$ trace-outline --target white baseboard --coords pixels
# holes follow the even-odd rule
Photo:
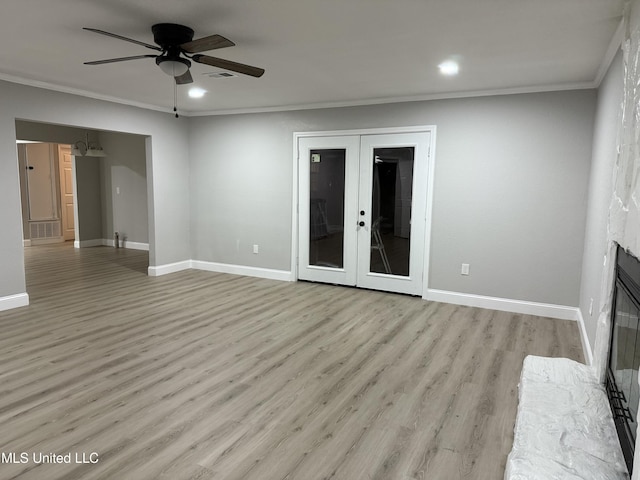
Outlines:
[[[589,339],[586,331],[586,327],[584,322],[584,318],[580,309],[578,309],[578,324],[585,362],[586,365],[591,366],[593,365],[593,354]]]
[[[37,245],[41,245],[59,243],[64,243],[64,237],[53,237],[53,238],[31,239],[30,241],[30,245],[32,246]]]
[[[134,242],[126,240],[120,240],[119,242],[120,248],[123,248],[139,250],[149,251],[149,244],[147,243]],[[102,239],[102,245],[104,246],[115,247],[115,239]]]
[[[192,268],[200,270],[246,276],[285,281],[294,281],[295,277],[291,271],[287,271],[263,268],[211,262],[192,260]]]
[[[122,248],[140,250],[145,251],[149,251],[149,244],[147,243],[146,243],[126,241],[121,244]]]
[[[190,269],[192,268],[192,260],[187,260],[179,262],[157,266],[148,266],[148,276],[159,276],[177,272]]]
[[[25,293],[1,297],[0,298],[0,311],[12,309],[29,305],[29,294]]]
[[[114,247],[116,242],[112,239],[92,239],[90,240],[78,241],[74,241],[74,248],[80,248],[102,246]],[[145,243],[126,241],[120,240],[120,248],[123,248],[139,250],[149,251],[149,244]]]
[[[101,239],[92,239],[88,240],[84,240],[80,241],[76,240],[74,242],[74,248],[84,248],[89,247],[102,246],[103,244],[103,240]]]
[[[579,308],[573,307],[509,299],[446,291],[432,289],[428,289],[426,294],[423,298],[427,300],[483,308],[525,314],[568,320],[578,321],[578,316]]]
[[[32,246],[31,245],[31,240],[29,239],[23,239],[23,246],[26,247]]]

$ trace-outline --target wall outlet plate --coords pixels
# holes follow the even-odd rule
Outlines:
[[[468,264],[463,263],[461,267],[461,275],[469,275],[469,273],[470,265]]]

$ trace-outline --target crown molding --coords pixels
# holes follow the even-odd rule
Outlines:
[[[229,109],[190,112],[189,116],[194,117],[256,113],[269,113],[289,111],[335,108],[364,106],[397,103],[453,99],[535,93],[575,90],[593,89],[597,88],[596,83],[592,82],[583,82],[553,85],[517,87],[511,88],[441,93],[412,96],[377,98],[352,101],[332,102],[293,105],[287,106]]]
[[[529,86],[509,88],[440,93],[419,95],[364,99],[360,100],[332,102],[325,102],[280,106],[196,111],[179,111],[180,115],[186,117],[196,117],[262,113],[270,113],[305,110],[351,107],[414,102],[494,96],[551,92],[558,91],[593,89],[597,88],[600,83],[595,81],[538,86]],[[173,113],[165,107],[104,95],[89,91],[11,75],[0,72],[0,80],[23,85],[109,102],[165,113]],[[614,48],[613,55],[609,61],[611,62],[616,53]]]
[[[140,108],[149,110],[172,113],[166,108],[160,107],[156,105],[133,101],[112,96],[104,95],[89,91],[55,84],[43,81],[35,80],[8,74],[0,72],[0,80],[12,83],[44,89],[88,98]]]
[[[610,67],[616,55],[620,49],[624,41],[625,19],[623,18],[620,22],[611,40],[597,72],[594,82],[597,89],[599,87]]]

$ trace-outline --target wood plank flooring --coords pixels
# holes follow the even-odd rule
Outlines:
[[[410,480],[502,479],[506,457],[511,447],[517,400],[517,385],[524,355],[532,354],[582,359],[577,323],[423,301],[419,298],[309,283],[289,283],[191,270],[155,278],[146,276],[147,252],[100,247],[75,250],[64,244],[26,248],[27,280],[31,306],[0,313],[0,453],[0,479],[113,479],[336,480],[377,479]],[[71,454],[71,463],[34,463],[32,454]],[[27,463],[7,463],[9,452],[29,455]],[[75,463],[75,454],[89,461],[91,452],[98,453],[97,463]]]

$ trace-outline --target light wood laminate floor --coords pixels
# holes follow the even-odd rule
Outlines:
[[[198,271],[186,271],[155,278],[146,276],[147,252],[100,247],[77,250],[65,245],[26,248],[27,280],[31,306],[0,313],[0,451],[4,454],[71,454],[73,463],[0,463],[0,479],[202,479],[249,480],[380,479],[409,480],[502,479],[506,457],[511,447],[517,402],[517,383],[525,354],[582,358],[577,323],[424,301],[418,298],[311,283],[290,283]],[[88,461],[92,452],[99,454],[97,463],[75,463],[76,453]]]

